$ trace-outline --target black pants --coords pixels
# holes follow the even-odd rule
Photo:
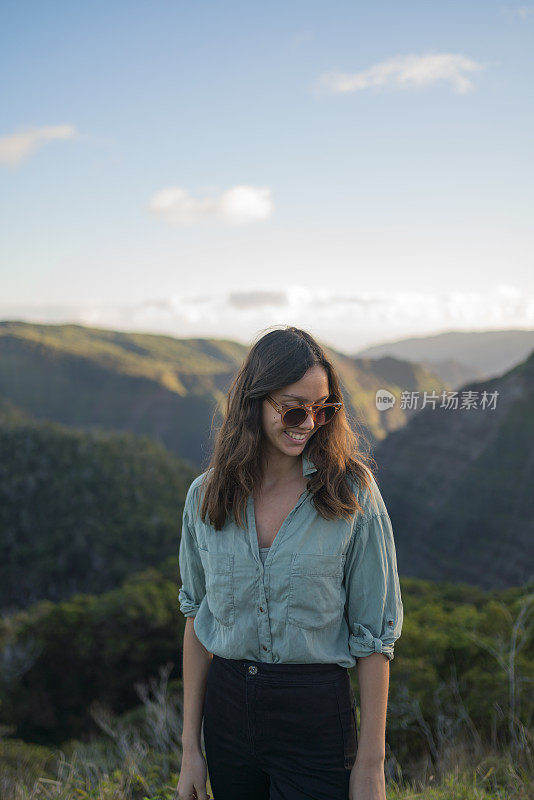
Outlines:
[[[356,756],[357,738],[355,699],[347,669],[337,664],[271,664],[254,661],[226,659],[214,655],[209,667],[204,706],[204,741],[208,771],[215,800],[347,800],[350,772]]]

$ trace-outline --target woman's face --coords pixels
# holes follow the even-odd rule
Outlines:
[[[265,398],[262,403],[262,422],[264,435],[268,443],[277,450],[287,455],[300,455],[306,443],[316,430],[312,417],[308,415],[305,421],[297,427],[286,428],[282,425],[281,416]],[[327,371],[320,365],[315,365],[308,370],[300,380],[272,392],[271,397],[280,405],[294,405],[302,402],[309,405],[325,401],[329,395],[329,387]]]

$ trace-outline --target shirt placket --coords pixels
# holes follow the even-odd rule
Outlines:
[[[306,489],[301,495],[295,506],[283,522],[271,546],[264,565],[259,554],[259,548],[255,518],[253,497],[249,496],[247,507],[247,525],[252,553],[260,569],[260,579],[257,583],[258,589],[257,607],[258,623],[258,633],[260,653],[260,661],[273,662],[272,642],[268,608],[268,587],[265,582],[265,569],[272,561],[295,515],[305,500],[308,493]]]

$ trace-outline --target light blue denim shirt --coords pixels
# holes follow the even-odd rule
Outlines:
[[[336,663],[347,668],[354,667],[358,658],[381,652],[391,661],[394,657],[394,643],[401,635],[403,611],[391,521],[374,477],[371,490],[354,489],[364,510],[347,519],[326,520],[313,508],[311,492],[305,490],[284,521],[267,553],[264,565],[260,557],[252,495],[247,504],[247,530],[240,528],[230,516],[220,532],[202,522],[196,508],[205,472],[191,483],[185,501],[179,559],[182,586],[179,590],[180,611],[187,617],[194,616],[194,632],[207,650],[222,657],[273,663]],[[303,475],[308,476],[317,469],[304,452],[302,458]]]

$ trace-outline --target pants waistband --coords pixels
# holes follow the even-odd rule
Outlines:
[[[244,675],[252,674],[277,675],[290,675],[296,677],[302,674],[309,676],[314,675],[326,677],[330,676],[334,679],[344,674],[348,674],[347,668],[335,663],[308,663],[304,664],[294,663],[272,663],[243,659],[229,659],[213,654],[213,661],[223,662]]]

